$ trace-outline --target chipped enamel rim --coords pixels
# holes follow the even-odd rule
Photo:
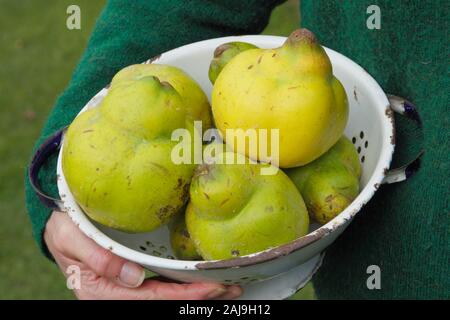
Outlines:
[[[96,228],[79,207],[75,208],[65,208],[71,218],[85,234],[101,246],[128,260],[144,265],[175,270],[196,270],[219,269],[250,266],[282,257],[312,244],[326,237],[338,229],[348,224],[361,209],[373,196],[381,184],[390,166],[395,146],[395,130],[393,114],[387,96],[377,82],[360,66],[348,58],[333,50],[325,48],[328,55],[333,62],[344,65],[347,71],[371,89],[369,94],[380,117],[383,121],[380,129],[382,145],[378,160],[372,175],[366,185],[357,197],[347,208],[331,221],[310,233],[287,244],[249,255],[226,260],[204,261],[191,261],[175,260],[157,257],[143,253],[127,247],[115,241]],[[283,37],[256,35],[252,36],[225,37],[197,42],[174,49],[145,62],[150,63],[157,61],[163,63],[165,59],[175,60],[190,51],[194,54],[196,50],[210,48],[212,53],[217,46],[226,42],[237,41],[243,41],[257,44],[262,47],[272,48],[280,46],[287,39]],[[64,191],[63,201],[67,200],[76,203],[68,188],[63,175],[61,163],[62,151],[61,147],[57,163],[58,185],[61,195]],[[107,92],[107,88],[104,88],[92,98],[80,112],[97,105]]]

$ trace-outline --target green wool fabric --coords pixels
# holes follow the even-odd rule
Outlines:
[[[320,298],[347,299],[450,298],[449,196],[448,179],[449,171],[449,91],[450,87],[448,71],[449,8],[448,1],[424,0],[363,0],[353,1],[331,0],[302,0],[302,24],[317,34],[322,44],[344,54],[364,67],[377,81],[386,92],[404,97],[416,104],[423,121],[423,129],[419,129],[409,121],[396,116],[397,142],[393,166],[397,166],[411,160],[423,148],[425,153],[420,171],[408,181],[392,185],[382,186],[371,201],[361,211],[340,238],[327,252],[324,264],[313,281]],[[381,290],[368,290],[366,283],[369,276],[366,271],[369,265],[378,265],[381,270]],[[367,8],[372,5],[378,5],[381,15],[381,29],[369,30],[365,23],[372,14],[367,14]]]
[[[323,44],[344,54],[360,64],[378,81],[385,91],[408,98],[417,105],[423,121],[423,129],[397,116],[398,142],[394,165],[404,163],[414,157],[422,148],[426,150],[422,167],[418,174],[406,182],[381,187],[375,196],[357,216],[338,241],[328,249],[323,266],[315,277],[314,282],[319,298],[450,298],[449,259],[449,193],[446,180],[449,171],[448,116],[448,7],[444,1],[418,0],[381,1],[373,0],[343,1],[339,0],[302,0],[302,24],[316,33]],[[110,81],[113,75],[124,66],[140,62],[165,51],[192,42],[226,35],[259,33],[267,23],[271,10],[282,1],[196,0],[124,1],[110,0],[100,16],[86,50],[68,87],[58,99],[37,143],[36,148],[53,132],[69,124],[89,99]],[[50,211],[41,204],[26,179],[27,205],[36,239],[44,253],[49,255],[42,237]],[[56,194],[55,157],[43,167],[40,175],[41,183],[49,193]],[[375,4],[381,8],[381,30],[370,30],[366,27],[367,7]],[[366,270],[369,265],[378,265],[381,269],[381,290],[369,290],[366,285],[367,276]]]

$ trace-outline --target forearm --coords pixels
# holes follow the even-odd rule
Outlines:
[[[141,62],[160,53],[182,45],[204,39],[237,34],[253,34],[261,32],[266,25],[272,8],[282,2],[274,0],[258,1],[219,0],[213,1],[198,0],[186,2],[169,0],[153,1],[132,1],[110,0],[104,9],[97,22],[87,48],[79,63],[67,88],[58,99],[36,144],[35,149],[51,134],[70,123],[76,115],[92,96],[107,84],[117,71],[128,65]],[[27,178],[25,179],[27,208],[32,222],[34,235],[43,252],[48,255],[42,236],[51,211],[40,203]],[[56,194],[55,175],[56,157],[43,166],[40,176],[42,187],[51,194]]]

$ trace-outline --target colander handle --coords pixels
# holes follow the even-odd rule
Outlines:
[[[43,164],[48,160],[49,156],[53,154],[59,150],[61,145],[63,135],[67,127],[64,127],[49,137],[37,150],[33,156],[31,163],[28,170],[28,177],[31,185],[42,203],[52,210],[56,210],[63,211],[63,203],[60,199],[52,197],[46,194],[42,189],[39,182],[39,172]]]
[[[409,178],[420,169],[421,159],[424,153],[424,150],[421,150],[414,160],[407,164],[398,168],[391,169],[386,173],[382,183],[385,184],[390,184],[399,182],[407,180]],[[391,109],[395,112],[408,118],[415,121],[421,128],[422,122],[419,114],[415,105],[406,99],[393,95],[387,95],[390,103]]]

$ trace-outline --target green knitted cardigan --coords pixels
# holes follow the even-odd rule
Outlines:
[[[394,164],[404,163],[422,148],[426,150],[422,167],[418,174],[404,183],[381,187],[375,196],[357,216],[343,235],[328,250],[323,266],[315,277],[314,282],[319,298],[389,299],[394,298],[450,298],[449,259],[449,190],[446,179],[449,171],[448,106],[448,7],[445,0],[367,0],[351,1],[329,0],[302,0],[302,24],[316,33],[323,44],[344,54],[360,64],[378,81],[385,91],[406,97],[417,105],[423,121],[423,128],[419,128],[402,119],[397,119],[398,141]],[[143,61],[162,52],[199,40],[229,35],[260,33],[267,23],[271,10],[281,1],[197,0],[124,1],[110,0],[98,20],[86,50],[67,88],[58,99],[38,140],[35,149],[51,134],[70,123],[78,112],[93,95],[108,83],[114,74],[125,66]],[[41,204],[26,179],[26,201],[36,240],[42,251],[50,257],[42,238],[51,211]],[[57,194],[55,171],[56,156],[41,169],[40,182],[49,193]],[[381,269],[381,290],[368,290],[366,283],[368,276],[366,270],[369,265],[378,265]],[[369,30],[366,25],[368,6],[376,4],[381,10],[381,30]]]

